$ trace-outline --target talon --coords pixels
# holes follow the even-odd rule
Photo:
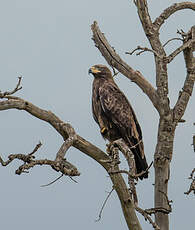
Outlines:
[[[108,130],[104,127],[100,130],[101,134],[105,134],[107,131]]]

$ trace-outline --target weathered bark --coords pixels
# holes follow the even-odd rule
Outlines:
[[[114,50],[100,30],[96,22],[92,25],[93,39],[96,45],[108,63],[129,79],[137,84],[150,99],[160,116],[156,149],[154,156],[155,180],[155,195],[154,199],[155,207],[150,209],[155,216],[155,223],[150,221],[155,229],[169,230],[169,219],[168,215],[171,211],[168,198],[168,183],[170,176],[170,164],[173,154],[173,149],[175,130],[185,111],[194,87],[195,75],[195,57],[192,55],[195,50],[195,27],[192,27],[190,31],[183,37],[183,45],[168,56],[167,55],[161,43],[159,36],[159,31],[166,19],[176,12],[183,9],[188,9],[195,10],[195,3],[190,2],[186,2],[174,4],[163,11],[163,13],[152,22],[149,13],[146,0],[135,0],[139,17],[146,35],[151,45],[151,49],[145,48],[145,51],[152,51],[154,55],[156,67],[156,89],[152,86],[140,72],[135,70],[125,62],[121,58]],[[20,78],[18,84],[14,90],[10,92],[0,93],[0,99],[4,99],[0,103],[0,110],[16,109],[23,110],[36,117],[49,123],[63,138],[64,142],[57,155],[55,161],[45,160],[32,160],[31,154],[26,155],[20,154],[14,155],[5,163],[0,157],[0,163],[5,166],[16,158],[24,161],[26,167],[31,167],[30,162],[32,164],[50,164],[55,170],[60,171],[65,174],[66,170],[62,167],[62,170],[57,163],[61,162],[64,158],[66,152],[70,146],[73,146],[82,152],[95,160],[109,173],[110,167],[110,157],[98,148],[77,134],[75,132],[71,125],[65,123],[54,114],[52,112],[44,110],[20,98],[12,96],[17,90],[21,89],[20,84]],[[187,75],[184,84],[177,101],[173,109],[170,108],[168,94],[168,80],[167,65],[181,52],[183,52],[187,70]],[[135,212],[135,207],[126,184],[120,173],[109,174],[119,198],[127,225],[130,230],[140,230],[142,229]],[[119,167],[115,165],[113,170],[120,171]],[[145,211],[137,207],[136,209],[144,213]]]
[[[61,135],[64,140],[68,139],[70,134],[74,132],[72,126],[66,123],[61,120],[54,114],[50,111],[47,111],[40,108],[27,101],[24,100],[18,97],[6,96],[7,100],[0,101],[0,111],[11,109],[23,110],[36,117],[51,124],[56,131]],[[113,183],[113,186],[119,198],[124,215],[125,219],[129,229],[140,230],[142,229],[137,217],[135,211],[134,205],[131,199],[129,191],[125,182],[123,178],[120,174],[115,174],[110,176]],[[105,153],[95,146],[80,136],[75,133],[75,137],[73,141],[72,145],[79,150],[95,160],[103,167],[108,173],[110,169],[110,163],[111,159]],[[59,160],[64,157],[64,151],[61,151],[63,144],[60,150],[58,155],[57,155],[56,159]],[[37,160],[37,164],[41,163],[42,164],[53,163],[48,160],[46,162]],[[116,164],[115,169],[117,172],[119,169],[117,165]],[[0,98],[3,98],[3,95],[1,93]],[[69,145],[65,148],[70,147]]]
[[[158,133],[157,144],[154,157],[155,179],[155,195],[154,199],[155,203],[155,209],[163,208],[163,210],[167,210],[167,213],[163,212],[159,212],[157,211],[155,214],[155,221],[161,229],[166,230],[164,229],[169,229],[169,221],[168,214],[170,211],[168,200],[168,183],[170,176],[170,163],[172,158],[173,150],[173,144],[175,131],[175,127],[172,122],[172,117],[171,115],[165,118],[160,118],[159,125]]]
[[[168,198],[168,185],[170,170],[170,163],[172,158],[175,130],[178,123],[181,119],[184,113],[193,89],[195,77],[195,63],[192,51],[194,50],[195,42],[194,44],[195,39],[193,26],[184,41],[183,45],[168,56],[167,55],[160,40],[159,33],[160,28],[166,19],[179,10],[186,9],[190,9],[195,10],[195,3],[189,2],[174,4],[163,11],[163,12],[153,23],[150,17],[146,0],[137,0],[135,3],[137,7],[139,17],[146,35],[151,45],[152,49],[144,48],[140,48],[145,51],[152,51],[154,55],[156,67],[156,89],[137,71],[125,63],[108,42],[100,30],[96,22],[92,25],[93,39],[96,46],[109,64],[138,85],[150,99],[160,116],[157,143],[154,157],[155,179],[155,194],[154,198],[155,208],[155,219],[156,223],[160,228],[162,230],[169,230],[169,219],[168,215],[171,210],[170,209]],[[168,77],[167,66],[182,50],[184,54],[187,70],[187,76],[183,87],[181,91],[177,102],[173,109],[170,108],[168,94]]]

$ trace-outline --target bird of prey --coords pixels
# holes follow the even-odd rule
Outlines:
[[[89,73],[92,73],[94,77],[92,92],[92,110],[94,119],[100,127],[100,132],[102,136],[110,142],[112,142],[118,139],[122,138],[127,145],[131,150],[133,152],[135,161],[136,169],[136,173],[140,173],[145,171],[148,167],[145,156],[144,152],[144,148],[141,129],[134,112],[129,102],[123,93],[116,84],[113,79],[111,71],[106,66],[98,64],[93,66],[89,69]],[[141,179],[148,177],[148,172],[146,172],[139,177]]]

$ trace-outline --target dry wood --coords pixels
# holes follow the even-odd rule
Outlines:
[[[50,124],[62,137],[64,141],[56,156],[55,160],[42,159],[40,160],[35,159],[34,154],[39,149],[40,145],[39,143],[30,154],[11,154],[5,162],[0,156],[0,162],[4,167],[16,159],[18,159],[24,162],[16,171],[17,175],[25,172],[36,165],[49,165],[55,170],[69,176],[79,176],[78,169],[64,158],[67,151],[72,146],[78,149],[98,162],[109,173],[112,167],[110,175],[114,188],[118,195],[125,218],[129,229],[138,230],[142,229],[135,212],[135,208],[147,219],[148,219],[154,228],[164,230],[169,230],[169,218],[168,216],[171,211],[168,193],[169,169],[173,154],[173,145],[176,126],[181,121],[193,90],[195,78],[195,57],[192,55],[195,50],[195,26],[187,33],[181,32],[183,44],[167,57],[164,47],[160,42],[159,32],[160,28],[169,17],[179,10],[188,9],[195,10],[195,3],[189,2],[183,2],[174,4],[166,9],[152,22],[148,9],[147,0],[134,0],[138,13],[141,22],[146,36],[152,48],[145,48],[138,46],[141,51],[149,51],[153,53],[156,66],[156,90],[139,71],[135,70],[125,62],[120,57],[109,43],[95,21],[91,27],[95,44],[103,56],[114,71],[114,75],[116,75],[115,69],[132,81],[136,83],[150,99],[160,116],[157,143],[154,157],[155,179],[155,207],[151,209],[147,209],[143,210],[135,206],[128,188],[121,174],[125,173],[130,177],[132,172],[120,170],[118,164],[113,163],[113,159],[94,145],[75,133],[74,128],[69,124],[64,122],[50,111],[44,110],[21,98],[12,95],[21,89],[21,77],[16,86],[12,91],[0,92],[0,111],[11,109],[23,110],[36,117]],[[168,90],[168,79],[167,66],[180,52],[183,52],[186,65],[186,78],[175,106],[171,109],[169,105]],[[187,194],[194,190],[194,177],[190,188]],[[127,156],[127,160],[131,169],[134,163]],[[155,222],[148,216],[155,213]],[[134,172],[132,178],[136,176]]]
[[[169,210],[169,206],[167,202],[168,192],[169,170],[173,152],[173,144],[176,126],[181,121],[192,92],[195,78],[194,75],[194,68],[195,58],[193,57],[194,45],[193,27],[183,38],[183,45],[175,50],[174,52],[167,57],[166,53],[159,37],[159,29],[166,19],[179,10],[184,9],[195,9],[195,4],[190,2],[186,2],[175,4],[165,10],[153,23],[150,17],[146,0],[139,0],[134,1],[137,8],[139,17],[146,35],[150,43],[152,48],[143,48],[140,46],[133,51],[140,49],[143,51],[150,51],[154,53],[156,68],[156,83],[157,91],[151,85],[138,71],[134,71],[133,68],[126,64],[109,43],[99,28],[97,22],[94,22],[91,27],[93,34],[93,39],[96,46],[108,63],[110,65],[114,67],[120,72],[138,85],[150,99],[153,104],[160,114],[157,145],[154,156],[155,180],[155,208],[161,207],[164,210]],[[173,109],[170,108],[168,94],[168,77],[167,66],[181,51],[183,51],[187,69],[187,77],[177,102]],[[169,222],[168,213],[157,212],[155,214],[155,219],[156,223],[160,228],[162,230],[169,230]]]

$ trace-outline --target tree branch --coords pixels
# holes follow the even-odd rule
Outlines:
[[[137,56],[143,53],[144,52],[149,51],[147,52],[151,52],[157,56],[158,56],[161,58],[163,58],[159,56],[159,54],[155,51],[146,47],[136,46],[138,47],[131,52],[125,52],[125,54],[127,54],[131,55],[135,52],[139,50],[142,50],[140,52],[136,53]]]
[[[35,160],[31,153],[30,155],[19,154],[11,155],[6,163],[0,157],[0,164],[4,165],[8,164],[15,159],[20,159],[25,163],[16,170],[18,174],[22,173],[36,165],[50,165],[54,170],[59,171],[69,176],[73,174],[70,173],[70,168],[74,168],[72,164],[68,162],[63,158],[66,152],[71,145],[78,149],[85,154],[97,161],[108,173],[111,166],[109,162],[111,160],[109,156],[98,148],[80,136],[75,133],[73,128],[69,123],[65,123],[61,120],[54,114],[50,111],[44,110],[21,98],[5,94],[0,94],[4,96],[0,98],[4,100],[0,101],[0,111],[11,109],[23,110],[40,119],[49,123],[63,138],[65,142],[64,143],[58,152],[55,161],[47,160]],[[114,175],[110,175],[111,180],[119,198],[126,221],[129,229],[140,230],[142,229],[136,215],[134,205],[130,198],[129,192],[125,182],[123,178],[119,173]],[[117,164],[113,170],[119,170],[118,166]]]
[[[135,206],[137,212],[139,212],[142,216],[143,214],[143,216],[147,222],[147,219],[151,225],[152,225],[155,230],[160,230],[159,226],[154,222],[150,216],[150,214],[148,214],[146,210],[144,210],[137,206]]]
[[[139,179],[135,177],[136,173],[136,168],[135,163],[134,156],[132,152],[125,143],[122,139],[119,139],[112,142],[110,144],[111,153],[113,150],[118,152],[119,149],[124,156],[127,162],[129,168],[128,181],[129,186],[131,194],[132,194],[133,202],[137,204],[138,202],[137,194],[135,184],[134,178]],[[110,173],[112,173],[113,169],[112,170],[111,168]],[[117,147],[117,148],[115,147],[116,145]],[[116,172],[115,170],[114,172]]]
[[[153,24],[150,17],[147,4],[147,0],[137,0],[137,6],[138,14],[144,30],[145,34],[149,41],[153,51],[156,53],[154,55],[156,67],[156,79],[157,93],[159,100],[158,99],[159,108],[158,106],[158,111],[161,116],[170,112],[169,102],[168,95],[168,82],[167,63],[163,60],[166,56],[166,54],[162,44],[161,43],[159,36],[159,32],[158,31]]]
[[[144,30],[147,37],[149,37],[154,34],[153,25],[149,14],[147,0],[137,0],[137,4],[136,4],[138,12],[139,17],[142,24]]]
[[[187,47],[183,50],[184,58],[186,64],[187,74],[182,90],[181,90],[177,101],[173,109],[173,112],[174,120],[177,121],[181,119],[184,113],[188,103],[193,90],[195,79],[195,58],[193,55],[193,53],[195,45],[195,26],[193,26],[184,40],[184,44],[189,43],[190,40],[190,46]]]
[[[171,38],[173,39],[170,39],[164,44],[163,45],[164,48],[169,42],[176,40],[183,41],[183,39],[179,38]]]
[[[101,220],[103,210],[109,198],[114,190],[114,186],[112,189],[108,194],[104,202],[103,203],[102,207],[99,213],[98,219],[95,221],[97,222]]]
[[[189,2],[182,2],[180,3],[176,3],[165,9],[160,15],[160,16],[155,19],[154,23],[153,23],[157,31],[158,30],[159,30],[161,26],[162,26],[166,19],[167,19],[176,12],[180,10],[187,9],[195,10],[195,3]]]
[[[121,58],[115,51],[108,42],[104,35],[100,30],[96,21],[91,26],[91,27],[93,34],[93,38],[92,38],[94,41],[96,46],[99,50],[108,63],[109,65],[114,67],[121,73],[133,82],[135,82],[143,91],[150,99],[155,107],[156,108],[158,108],[158,97],[156,93],[156,91],[153,87],[143,76],[139,71],[136,71],[130,67],[127,63],[124,62]]]
[[[195,41],[194,39],[191,39],[186,42],[184,42],[184,44],[171,53],[167,58],[166,56],[166,60],[169,64],[176,56],[187,48],[191,47],[192,45]]]
[[[55,170],[58,172],[60,171],[62,174],[72,176],[79,176],[80,174],[75,166],[73,165],[69,162],[64,159],[56,161],[49,160],[47,159],[35,160],[35,156],[33,154],[40,148],[41,144],[39,143],[32,152],[26,155],[24,154],[12,154],[8,156],[8,160],[7,161],[3,161],[3,160],[0,156],[0,162],[2,166],[6,166],[10,164],[13,160],[17,159],[23,161],[24,163],[14,172],[19,175],[22,173],[28,173],[27,169],[28,171],[31,167],[32,168],[37,165],[49,165]]]
[[[22,77],[18,77],[18,82],[15,88],[11,91],[7,91],[3,93],[0,91],[0,98],[5,98],[5,97],[13,94],[22,89],[21,85],[20,87],[21,83]]]

